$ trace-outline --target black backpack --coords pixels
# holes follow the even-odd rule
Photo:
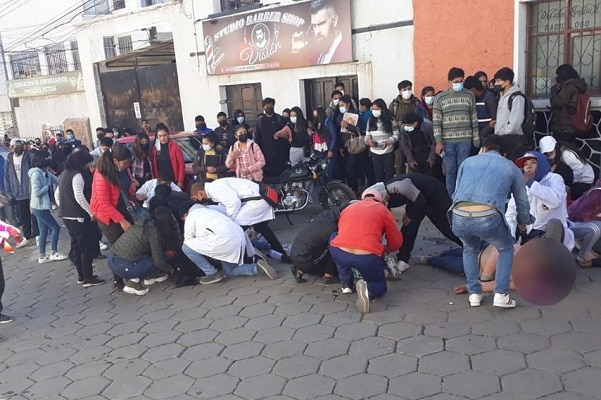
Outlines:
[[[512,108],[513,99],[517,96],[521,96],[525,99],[524,114],[524,119],[521,126],[524,136],[524,140],[526,145],[531,145],[534,140],[534,133],[536,129],[537,116],[535,108],[530,98],[528,97],[520,91],[511,94],[508,101],[508,107],[511,112]]]

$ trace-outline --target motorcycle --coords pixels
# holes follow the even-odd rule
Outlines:
[[[288,213],[306,208],[311,202],[311,196],[309,192],[314,184],[320,189],[319,194],[319,202],[324,210],[334,207],[338,207],[352,200],[356,200],[355,194],[349,186],[337,180],[327,182],[326,171],[329,161],[326,157],[320,158],[313,155],[300,163],[283,171],[278,178],[274,179],[265,178],[263,182],[278,192],[279,198],[279,203],[275,210],[276,213]]]

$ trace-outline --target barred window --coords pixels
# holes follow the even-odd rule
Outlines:
[[[77,40],[72,40],[71,43],[71,49],[73,60],[74,66],[74,70],[79,71],[81,70],[81,62],[78,48],[78,44]]]
[[[125,0],[113,0],[113,9],[116,10],[124,9],[125,7]]]
[[[120,37],[118,39],[119,54],[124,54],[132,51],[133,49],[132,39],[130,35],[126,36]]]
[[[563,64],[571,64],[588,85],[590,94],[601,94],[601,0],[542,0],[530,6],[530,27],[528,47],[527,90],[533,97],[547,97],[550,93],[550,89],[554,81],[556,68]]]
[[[68,64],[63,43],[58,44],[50,45],[44,47],[44,52],[48,67],[49,75],[63,73],[68,71]]]
[[[109,5],[108,0],[83,0],[83,10],[84,14],[93,15],[100,15],[109,13]]]
[[[20,79],[40,75],[41,71],[39,56],[38,52],[35,49],[30,51],[24,51],[11,54],[11,66],[13,74],[13,79]]]
[[[103,38],[104,46],[105,57],[107,60],[113,58],[117,56],[115,45],[114,37],[105,37]]]

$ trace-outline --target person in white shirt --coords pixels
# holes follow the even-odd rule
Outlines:
[[[173,192],[181,192],[181,189],[175,184],[159,175],[158,179],[152,179],[146,182],[137,190],[135,195],[136,199],[143,202],[143,207],[148,208],[150,200],[154,197],[157,185],[164,184],[169,185]]]

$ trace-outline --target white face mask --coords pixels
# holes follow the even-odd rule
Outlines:
[[[203,144],[202,147],[204,151],[208,151],[211,150],[212,146],[210,145]]]
[[[434,96],[425,96],[424,99],[426,105],[431,105],[433,104]]]
[[[244,122],[245,118],[242,116],[238,117],[237,116],[237,121],[240,125],[241,124]]]
[[[290,122],[294,124],[297,122],[297,117],[295,116],[291,116],[290,118]]]
[[[404,125],[403,128],[406,132],[410,132],[414,131],[415,127],[412,125]]]
[[[381,114],[381,110],[372,110],[372,113],[373,117],[378,118],[380,118]]]
[[[338,106],[339,100],[340,99],[333,99],[332,101],[334,106]]]
[[[340,114],[341,113],[343,114],[346,113],[346,107],[339,107]]]
[[[410,99],[413,93],[412,94],[412,90],[402,90],[401,93],[401,97],[406,100]]]

